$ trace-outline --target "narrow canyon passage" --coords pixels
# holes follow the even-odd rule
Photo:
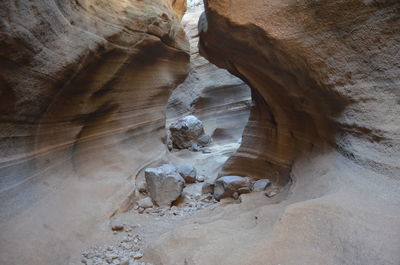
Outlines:
[[[282,1],[278,0],[117,0],[3,0],[0,6],[0,265],[109,265],[354,265],[400,265],[400,63],[400,3],[396,0]]]

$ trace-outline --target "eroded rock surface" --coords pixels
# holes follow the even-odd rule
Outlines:
[[[82,0],[73,1],[39,0],[6,0],[0,2],[0,168],[0,238],[0,264],[30,264],[34,265],[78,263],[76,254],[95,238],[105,235],[98,231],[94,232],[96,222],[111,215],[132,188],[130,177],[145,164],[166,152],[163,140],[165,136],[165,106],[171,90],[184,80],[188,72],[189,54],[188,44],[180,20],[184,7],[185,1],[162,0],[158,1]]]
[[[156,261],[167,264],[180,263],[184,257],[191,264],[289,264],[327,264],[331,265],[354,264],[398,264],[400,260],[400,196],[398,192],[400,185],[400,156],[399,127],[400,121],[399,88],[400,3],[396,1],[368,1],[350,0],[328,1],[296,1],[264,0],[247,1],[235,0],[206,0],[206,11],[200,22],[200,50],[210,61],[242,78],[252,87],[253,104],[249,122],[244,132],[241,146],[225,165],[220,175],[246,175],[257,179],[268,178],[273,183],[265,192],[242,194],[242,204],[228,206],[213,220],[199,217],[197,221],[165,235],[151,247]],[[185,240],[185,246],[179,245],[180,240]],[[176,242],[166,248],[166,242]],[[236,250],[228,252],[223,246]]]

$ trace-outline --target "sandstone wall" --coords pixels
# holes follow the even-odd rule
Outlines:
[[[52,0],[38,1],[5,1],[0,3],[0,191],[1,230],[0,264],[68,264],[72,252],[79,259],[79,245],[90,240],[91,224],[109,216],[132,187],[129,178],[145,164],[164,154],[166,150],[164,144],[165,106],[171,90],[185,78],[188,70],[189,54],[188,43],[179,20],[187,6],[185,1],[167,1],[89,0],[67,1]]]
[[[245,132],[244,143],[238,153],[226,166],[227,171],[245,173],[248,169],[257,168],[256,176],[277,179],[279,175],[287,175],[296,158],[314,149],[323,151],[333,147],[345,156],[368,168],[390,175],[399,174],[399,137],[398,116],[400,112],[397,74],[399,69],[399,32],[398,28],[399,4],[395,1],[302,1],[286,3],[279,1],[254,1],[250,7],[245,1],[217,1],[209,0],[206,7],[206,14],[200,24],[203,29],[200,45],[202,53],[213,62],[228,69],[248,82],[256,92],[254,98],[260,102],[252,114],[251,120]]]
[[[277,196],[269,199],[261,193],[243,194],[239,205],[225,202],[225,207],[210,210],[175,231],[163,235],[150,249],[155,264],[243,264],[288,265],[309,264],[349,265],[400,264],[400,167],[400,103],[399,85],[400,55],[400,5],[398,1],[372,1],[350,0],[329,1],[233,0],[206,0],[206,14],[199,20],[200,36],[200,51],[213,63],[230,71],[243,79],[252,87],[254,106],[239,150],[226,164],[221,174],[235,174],[272,179],[275,184],[286,184]]]

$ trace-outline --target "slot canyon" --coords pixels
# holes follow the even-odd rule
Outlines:
[[[0,8],[0,265],[307,265],[400,265],[400,4],[399,0],[174,0],[1,0]]]

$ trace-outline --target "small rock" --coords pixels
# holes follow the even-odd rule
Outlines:
[[[133,256],[134,259],[137,260],[142,258],[143,257],[143,253],[139,252],[136,252]]]
[[[124,228],[124,224],[121,219],[117,218],[113,218],[111,221],[111,229],[114,231],[122,231]]]
[[[214,191],[214,184],[207,181],[205,182],[204,183],[202,187],[202,194],[206,194],[211,193],[211,195]]]
[[[230,197],[231,196],[237,191],[239,195],[243,193],[247,193],[250,192],[250,183],[251,185],[249,178],[237,176],[225,176],[216,180],[214,190],[214,197],[218,200],[222,198]]]
[[[207,148],[203,148],[205,149],[202,149],[202,153],[204,154],[208,154],[211,153],[211,150]]]
[[[265,194],[266,196],[270,198],[275,196],[279,193],[278,189],[273,188],[273,189],[268,190]]]
[[[261,180],[257,180],[253,185],[253,189],[252,190],[256,192],[263,191],[270,185],[270,181],[267,179],[259,179]]]
[[[138,211],[140,214],[144,213],[144,211],[145,209],[141,207],[139,207]]]
[[[205,181],[205,177],[201,175],[199,176],[197,176],[196,180],[199,182],[204,182]]]
[[[166,144],[169,151],[172,151],[173,147],[173,142],[171,137],[169,133],[168,134]]]
[[[151,198],[150,197],[146,197],[142,199],[137,202],[138,207],[146,209],[148,208],[152,208],[153,207],[153,203]]]
[[[128,258],[124,258],[120,261],[120,265],[129,265],[129,259]]]
[[[137,183],[137,188],[139,192],[144,193],[147,191],[146,183],[145,181],[141,181]]]
[[[203,150],[203,148],[198,145],[199,144],[193,143],[188,149],[191,151],[195,152],[199,152]]]
[[[199,146],[203,146],[202,147],[207,145],[211,143],[211,136],[207,134],[203,134],[200,138],[199,136],[197,143],[198,141]]]
[[[181,176],[185,181],[187,183],[195,183],[196,181],[197,172],[195,167],[191,165],[183,165],[178,167],[178,171]]]

